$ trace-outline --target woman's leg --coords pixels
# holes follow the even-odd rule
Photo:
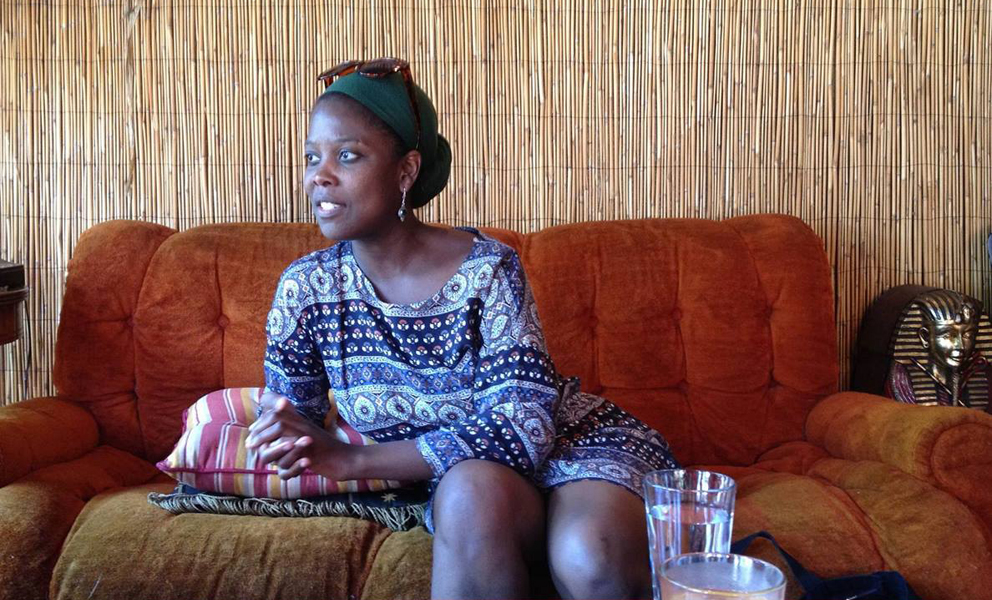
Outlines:
[[[442,477],[433,499],[434,538],[433,547],[432,596],[436,599],[471,598],[526,598],[529,593],[529,564],[543,559],[545,529],[544,500],[533,484],[506,466],[482,460],[466,460],[453,467]]]
[[[551,493],[548,510],[548,552],[552,578],[563,599],[580,598],[650,598],[652,594],[646,521],[643,502],[638,496],[617,485],[599,480],[583,480],[566,484]]]

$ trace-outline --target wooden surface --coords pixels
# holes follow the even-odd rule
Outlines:
[[[982,247],[992,226],[992,2],[726,1],[534,1],[354,0],[346,2],[202,0],[127,2],[3,0],[0,4],[0,256],[26,264],[31,288],[24,339],[0,349],[1,403],[51,392],[52,353],[67,261],[82,230],[113,217],[144,219],[179,228],[220,221],[308,221],[300,185],[307,110],[319,89],[315,74],[344,59],[398,54],[411,60],[414,76],[436,102],[443,132],[455,151],[448,190],[424,210],[424,217],[456,224],[497,225],[525,231],[572,221],[649,217],[723,217],[760,212],[785,212],[802,218],[821,235],[834,267],[843,386],[860,317],[871,299],[890,285],[915,284],[954,288],[992,304],[992,274]]]

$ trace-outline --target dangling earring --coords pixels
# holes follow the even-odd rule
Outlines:
[[[407,199],[407,190],[404,188],[402,191],[402,197],[401,206],[397,214],[398,217],[401,222],[405,221],[407,214],[406,197]]]

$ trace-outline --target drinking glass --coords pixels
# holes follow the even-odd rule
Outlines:
[[[682,554],[696,552],[727,553],[730,549],[736,487],[734,480],[728,476],[709,471],[686,469],[652,471],[646,475],[643,484],[648,527],[653,586],[655,600],[659,600],[659,578],[661,565],[668,559]]]
[[[670,558],[662,565],[660,581],[661,600],[784,600],[786,588],[786,578],[778,568],[762,560],[740,555],[711,553],[690,553]]]

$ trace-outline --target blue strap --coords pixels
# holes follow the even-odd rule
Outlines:
[[[893,571],[887,571],[827,579],[823,579],[808,571],[793,556],[786,552],[768,532],[760,531],[732,543],[731,552],[737,554],[743,554],[755,539],[760,538],[767,540],[773,545],[787,563],[793,575],[805,592],[801,600],[819,600],[832,598],[859,599],[882,598],[894,600],[920,600],[919,596],[910,587],[903,576]]]
[[[781,547],[771,534],[765,531],[759,531],[737,541],[732,544],[731,548],[731,552],[737,554],[743,554],[749,547],[754,540],[760,538],[767,540],[773,545],[787,563],[793,575],[803,589],[804,593],[808,595],[810,590],[818,589],[822,586],[823,580],[810,572],[806,569],[791,555],[781,548]]]

